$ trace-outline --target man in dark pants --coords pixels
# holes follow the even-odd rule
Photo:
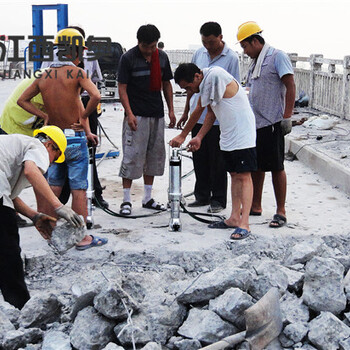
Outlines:
[[[33,132],[38,138],[17,134],[0,136],[0,174],[0,237],[1,241],[0,250],[0,289],[5,300],[21,310],[30,297],[24,278],[23,264],[20,255],[19,236],[15,210],[32,220],[35,226],[45,240],[50,238],[52,229],[51,222],[56,222],[55,218],[38,212],[27,205],[18,197],[22,189],[32,185],[35,192],[39,193],[54,210],[58,217],[62,217],[75,226],[82,226],[83,222],[73,210],[62,204],[54,194],[43,175],[51,163],[56,162],[62,163],[65,159],[64,152],[68,143],[61,129],[55,126],[47,126]],[[11,152],[7,151],[11,148]]]
[[[102,196],[103,188],[99,180],[96,164],[96,162],[94,159],[93,164],[93,179],[94,193],[94,197],[93,201],[95,205],[100,206],[104,208],[108,208],[109,206],[108,202],[104,200]],[[90,129],[93,134],[97,134],[98,126],[98,120],[99,114],[97,108],[94,112],[89,115],[89,119]],[[87,94],[86,96],[82,96],[82,101],[85,108],[90,98]],[[96,147],[93,147],[93,155],[95,158],[96,151]]]
[[[219,123],[216,120],[215,123],[204,138],[200,149],[193,154],[193,160],[196,179],[194,194],[196,200],[187,206],[194,207],[209,205],[208,212],[219,212],[226,207],[227,197],[227,175],[219,145],[220,135]],[[239,59],[237,53],[231,50],[223,40],[221,26],[215,22],[208,22],[201,25],[200,32],[203,46],[195,52],[192,58],[192,63],[196,64],[200,69],[215,66],[220,66],[233,76],[238,81],[240,81],[239,66]],[[177,125],[180,129],[188,119],[188,114],[193,112],[197,104],[199,96],[188,91],[187,96],[185,109],[183,114]],[[202,115],[192,130],[192,137],[195,137],[202,126],[208,109],[205,109]]]

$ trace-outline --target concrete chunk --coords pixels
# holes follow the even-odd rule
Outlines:
[[[202,310],[195,308],[190,310],[188,317],[182,326],[179,328],[178,333],[183,336],[192,339],[196,339],[204,343],[213,343],[222,339],[223,338],[238,332],[238,329],[231,324],[221,319],[217,314],[212,311],[208,310]]]
[[[344,272],[344,267],[335,259],[316,257],[307,263],[306,268],[304,285],[302,297],[305,303],[312,309],[316,311],[327,311],[338,314],[344,310],[346,306],[346,296],[342,285]]]
[[[45,294],[47,293],[40,293],[35,295],[26,303],[22,309],[19,322],[21,326],[25,328],[34,327],[41,327],[41,325],[53,322],[57,320],[61,314],[61,304],[53,293]]]
[[[79,242],[83,239],[86,234],[85,227],[78,228],[73,226],[65,221],[60,224],[56,225],[56,226],[52,232],[52,236],[49,242],[61,255],[71,248],[75,246],[75,244]]]
[[[309,329],[308,337],[310,341],[317,349],[326,350],[335,350],[339,349],[339,343],[344,340],[350,337],[350,328],[340,321],[336,316],[329,312],[321,312],[321,314],[316,318],[312,320],[309,324]]]

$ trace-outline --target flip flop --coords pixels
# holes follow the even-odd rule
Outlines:
[[[142,205],[143,208],[151,209],[159,211],[166,211],[166,207],[162,204],[156,203],[152,197],[147,203],[143,204]]]
[[[98,247],[104,245],[108,242],[108,239],[106,238],[101,238],[96,236],[90,235],[92,238],[92,239],[91,243],[87,245],[77,246],[76,247],[77,250],[85,250],[94,247]]]
[[[122,215],[130,215],[131,213],[132,204],[129,202],[123,202],[120,206],[121,209],[120,209],[119,213]]]
[[[270,222],[269,227],[274,228],[279,228],[283,226],[287,223],[287,220],[285,216],[279,214],[275,214],[273,217],[272,221]]]
[[[230,226],[226,224],[224,220],[220,221],[217,221],[213,222],[207,226],[210,228],[217,229],[222,229],[237,228],[237,226]]]
[[[246,230],[239,227],[237,227],[231,235],[230,238],[230,240],[234,241],[235,240],[241,240],[246,238],[250,235],[251,231]],[[240,235],[237,237],[233,236],[235,235]]]

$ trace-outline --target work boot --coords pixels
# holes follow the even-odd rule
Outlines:
[[[92,202],[96,207],[100,207],[106,209],[108,209],[109,205],[109,203],[104,200],[102,196],[102,195],[100,196],[96,196],[98,197],[93,198]]]

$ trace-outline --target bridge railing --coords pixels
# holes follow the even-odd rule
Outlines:
[[[295,52],[288,55],[291,59],[294,71],[294,76],[296,85],[297,97],[303,90],[310,98],[309,106],[321,112],[328,113],[346,119],[350,120],[350,56],[345,56],[343,60],[323,58],[323,55],[313,54],[308,57],[300,57]],[[181,63],[190,62],[193,54],[196,50],[167,50],[167,51],[173,70]],[[245,55],[239,53],[241,77],[243,81],[249,66],[250,59]]]

